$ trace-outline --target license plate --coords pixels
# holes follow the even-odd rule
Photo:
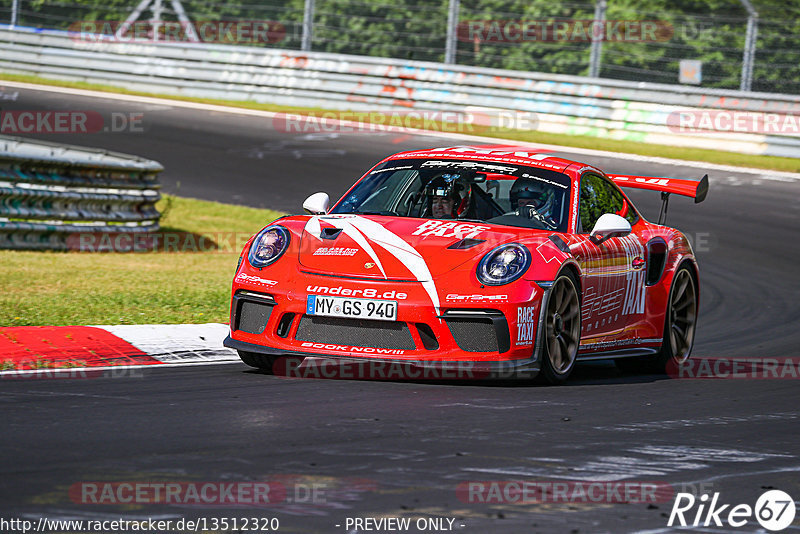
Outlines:
[[[397,321],[397,301],[325,296],[321,295],[309,295],[307,302],[307,314],[312,315],[351,318],[355,318],[390,321]]]

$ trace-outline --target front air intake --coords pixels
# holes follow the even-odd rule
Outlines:
[[[237,325],[237,329],[250,334],[263,334],[271,314],[274,304],[243,300],[240,305]]]
[[[475,310],[452,310],[445,313],[443,317],[458,347],[467,352],[504,352],[510,349],[510,335],[507,321],[501,312],[494,310],[479,311]]]
[[[416,347],[408,325],[404,322],[381,321],[357,319],[349,319],[303,315],[300,321],[295,340],[331,344],[337,344],[361,347],[414,350]]]

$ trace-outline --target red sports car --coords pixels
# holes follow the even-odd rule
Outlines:
[[[418,368],[445,367],[480,369],[493,376],[540,376],[557,385],[568,378],[578,360],[614,359],[623,367],[646,367],[663,372],[666,366],[688,359],[692,348],[698,309],[698,268],[689,241],[679,230],[646,221],[619,186],[661,191],[663,220],[671,192],[703,201],[708,189],[707,175],[699,181],[606,174],[592,166],[552,156],[545,151],[516,146],[453,146],[391,155],[369,170],[331,209],[327,193],[311,194],[302,207],[310,214],[283,217],[261,230],[245,245],[233,283],[229,335],[224,345],[237,349],[245,364],[269,370],[279,357],[338,359],[351,362],[378,361]]]

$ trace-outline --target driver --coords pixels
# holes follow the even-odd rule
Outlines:
[[[451,196],[447,196],[433,197],[431,200],[431,213],[432,217],[438,219],[453,218],[453,211],[455,203],[455,199]]]
[[[465,202],[461,195],[461,191],[465,189],[463,184],[460,182],[458,174],[448,174],[444,173],[434,177],[428,184],[425,189],[429,207],[428,211],[434,219],[448,219],[457,218],[464,207]]]
[[[512,209],[516,215],[540,220],[553,228],[559,226],[554,218],[555,194],[552,188],[541,181],[531,178],[518,178],[512,186],[509,195]]]

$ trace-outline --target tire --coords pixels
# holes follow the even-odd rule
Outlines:
[[[664,335],[661,350],[654,360],[655,370],[660,373],[665,373],[668,369],[679,366],[687,361],[690,357],[693,345],[696,326],[698,308],[697,291],[697,282],[689,267],[681,266],[673,279],[669,302],[665,319]]]
[[[551,289],[546,305],[544,319],[541,373],[541,378],[547,383],[554,385],[559,385],[565,382],[573,371],[580,342],[580,328],[581,314],[580,301],[577,289],[578,285],[573,275],[568,271],[558,276]]]
[[[255,368],[268,372],[272,372],[273,363],[278,358],[275,356],[265,355],[241,350],[237,350],[239,356],[242,361],[249,366]]]
[[[665,316],[664,332],[661,349],[656,355],[642,358],[624,358],[614,361],[619,369],[625,372],[650,372],[658,374],[664,374],[686,362],[690,356],[693,344],[697,317],[697,282],[689,267],[683,266],[678,269],[673,279]]]

